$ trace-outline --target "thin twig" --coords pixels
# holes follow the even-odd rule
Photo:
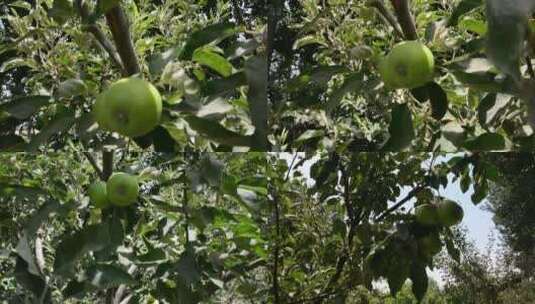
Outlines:
[[[96,161],[92,155],[87,151],[83,151],[83,153],[90,163],[96,172],[98,176],[101,180],[105,180],[102,170],[98,165]]]
[[[393,6],[399,23],[403,31],[404,35],[407,40],[417,40],[418,38],[416,27],[414,20],[411,13],[409,4],[409,0],[390,0]]]
[[[87,23],[86,27],[89,32],[92,33],[95,38],[104,51],[106,51],[115,65],[119,68],[123,76],[126,76],[126,71],[123,64],[121,59],[118,54],[115,48],[111,42],[106,36],[102,30],[93,22],[89,22],[89,11],[87,7],[82,0],[77,0],[75,4],[82,19],[82,22]]]
[[[527,68],[529,74],[532,79],[535,79],[535,71],[534,71],[530,56],[526,56]]]
[[[409,192],[406,197],[401,200],[397,203],[388,209],[375,219],[375,221],[380,221],[406,203],[414,197],[426,187],[423,185],[418,185]]]
[[[399,25],[394,16],[386,7],[383,1],[384,0],[373,0],[369,2],[370,6],[376,8],[380,15],[384,17],[384,18],[393,28],[395,32],[399,37],[403,38],[405,36],[404,35]]]
[[[103,180],[107,180],[111,175],[113,172],[113,152],[114,151],[105,149],[102,151],[103,159],[103,174]]]
[[[189,222],[188,205],[188,201],[187,190],[186,185],[183,189],[183,204],[182,204],[184,216],[185,216],[186,234],[186,244],[188,244],[190,243],[189,236]]]

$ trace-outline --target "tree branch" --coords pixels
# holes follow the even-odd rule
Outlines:
[[[98,165],[96,161],[92,155],[87,151],[83,151],[83,153],[90,163],[94,169],[101,180],[105,181],[105,178],[101,169]]]
[[[275,193],[274,201],[274,205],[275,227],[276,231],[275,242],[273,251],[274,259],[274,263],[272,271],[273,280],[273,284],[272,289],[274,297],[274,303],[279,304],[280,300],[278,279],[279,257],[279,249],[280,227],[280,214],[278,198]]]
[[[390,0],[393,6],[399,23],[404,33],[405,39],[410,40],[417,40],[418,38],[417,32],[414,20],[410,11],[409,0]]]
[[[384,0],[373,0],[369,2],[370,6],[375,8],[393,28],[395,32],[399,37],[403,38],[405,36],[400,28],[399,24],[396,20],[394,16],[386,7],[383,1]]]
[[[399,208],[414,197],[415,196],[424,189],[425,189],[425,185],[421,185],[417,186],[408,193],[407,196],[397,203],[388,209],[375,219],[375,221],[380,221],[393,212]]]
[[[103,175],[103,180],[108,180],[108,179],[111,175],[113,171],[113,151],[104,149],[102,152],[103,160],[103,169],[102,173]]]
[[[92,33],[95,38],[104,51],[106,51],[115,65],[120,69],[122,75],[126,76],[127,74],[121,59],[112,43],[109,40],[101,29],[93,22],[89,22],[89,11],[83,0],[77,0],[75,4],[80,15],[83,23],[87,23],[86,27],[89,32]]]
[[[108,11],[105,16],[119,54],[121,58],[128,75],[131,75],[140,73],[140,67],[138,63],[133,43],[131,37],[127,18],[121,7],[118,5]]]

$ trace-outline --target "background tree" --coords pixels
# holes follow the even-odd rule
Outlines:
[[[516,267],[523,272],[525,276],[532,277],[535,270],[535,207],[533,203],[535,199],[535,159],[533,154],[527,153],[506,153],[504,154],[491,154],[487,155],[488,159],[499,168],[502,177],[499,182],[493,183],[489,198],[489,209],[493,214],[493,218],[507,247],[514,253]]]

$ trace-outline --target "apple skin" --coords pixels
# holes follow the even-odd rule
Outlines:
[[[129,174],[120,172],[121,173],[115,173],[111,176],[107,182],[106,187],[108,198],[111,204],[122,207],[127,206],[133,204],[136,200],[139,193],[139,187],[137,177]]]
[[[382,77],[386,87],[395,89],[402,88],[411,89],[422,86],[428,82],[433,78],[434,70],[434,58],[432,52],[422,43],[415,41],[405,41],[396,45],[387,56],[380,61],[379,66],[379,71]]]
[[[145,135],[155,128],[159,123],[161,117],[162,107],[162,102],[161,97],[157,89],[151,83],[139,78],[131,77],[121,79],[114,83],[106,90],[99,95],[93,107],[93,112],[95,119],[101,128],[121,134],[128,137],[137,137]]]
[[[438,204],[437,212],[439,221],[443,226],[449,227],[457,224],[461,222],[464,216],[464,212],[461,206],[454,202],[450,200],[444,200]]]
[[[415,208],[415,213],[416,221],[420,224],[426,226],[433,226],[439,224],[438,216],[436,206],[429,204],[422,204],[424,205],[420,205]]]
[[[88,195],[89,193],[90,200],[97,208],[104,209],[110,206],[110,203],[108,199],[106,188],[106,183],[102,181],[98,181],[91,184],[88,190]]]

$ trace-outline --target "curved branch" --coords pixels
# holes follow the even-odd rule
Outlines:
[[[376,8],[379,13],[393,28],[395,32],[399,37],[403,38],[404,34],[400,28],[400,27],[394,16],[392,14],[386,7],[383,1],[384,0],[373,0],[369,2],[370,6]]]
[[[131,75],[140,73],[140,69],[131,37],[129,29],[129,24],[126,16],[121,7],[118,5],[109,10],[105,15],[119,54],[123,62],[128,75]]]
[[[106,36],[102,30],[93,22],[89,22],[89,11],[87,7],[82,0],[76,0],[75,4],[80,15],[82,19],[82,22],[87,23],[86,27],[88,31],[92,34],[104,51],[106,51],[115,65],[119,68],[123,76],[126,76],[126,71],[123,64],[121,59],[118,54],[115,48],[111,42]]]
[[[390,0],[393,6],[399,23],[403,31],[404,35],[407,40],[417,40],[418,38],[416,27],[414,20],[411,13],[409,4],[409,0]]]

